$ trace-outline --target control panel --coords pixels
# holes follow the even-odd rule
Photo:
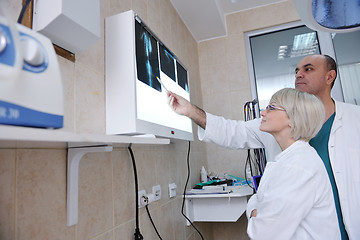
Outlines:
[[[22,25],[14,23],[12,24],[0,15],[0,124],[34,127],[49,128],[63,128],[63,88],[57,58],[51,41],[46,37]]]

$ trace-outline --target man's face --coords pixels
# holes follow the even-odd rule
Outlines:
[[[326,68],[326,63],[324,57],[320,55],[312,55],[304,58],[298,63],[294,73],[296,73],[295,78],[295,88],[301,91],[317,95],[327,88],[328,85],[326,81],[328,72]]]

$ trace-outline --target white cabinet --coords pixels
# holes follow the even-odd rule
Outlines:
[[[192,222],[236,222],[245,211],[247,204],[247,197],[253,194],[253,189],[246,185],[244,185],[231,192],[199,194],[190,195],[186,195],[185,200],[186,214]],[[188,221],[186,225],[191,225]]]

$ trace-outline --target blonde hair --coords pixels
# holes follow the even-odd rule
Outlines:
[[[291,88],[285,88],[280,90],[273,95],[270,101],[271,104],[275,103],[285,109],[291,123],[292,137],[296,140],[301,140],[308,141],[317,135],[323,124],[325,119],[325,112],[324,107],[321,101],[314,95]]]

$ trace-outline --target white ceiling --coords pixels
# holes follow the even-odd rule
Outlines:
[[[226,15],[245,10],[284,1],[287,0],[170,0],[172,4],[193,36],[198,42],[227,35],[226,24]]]

